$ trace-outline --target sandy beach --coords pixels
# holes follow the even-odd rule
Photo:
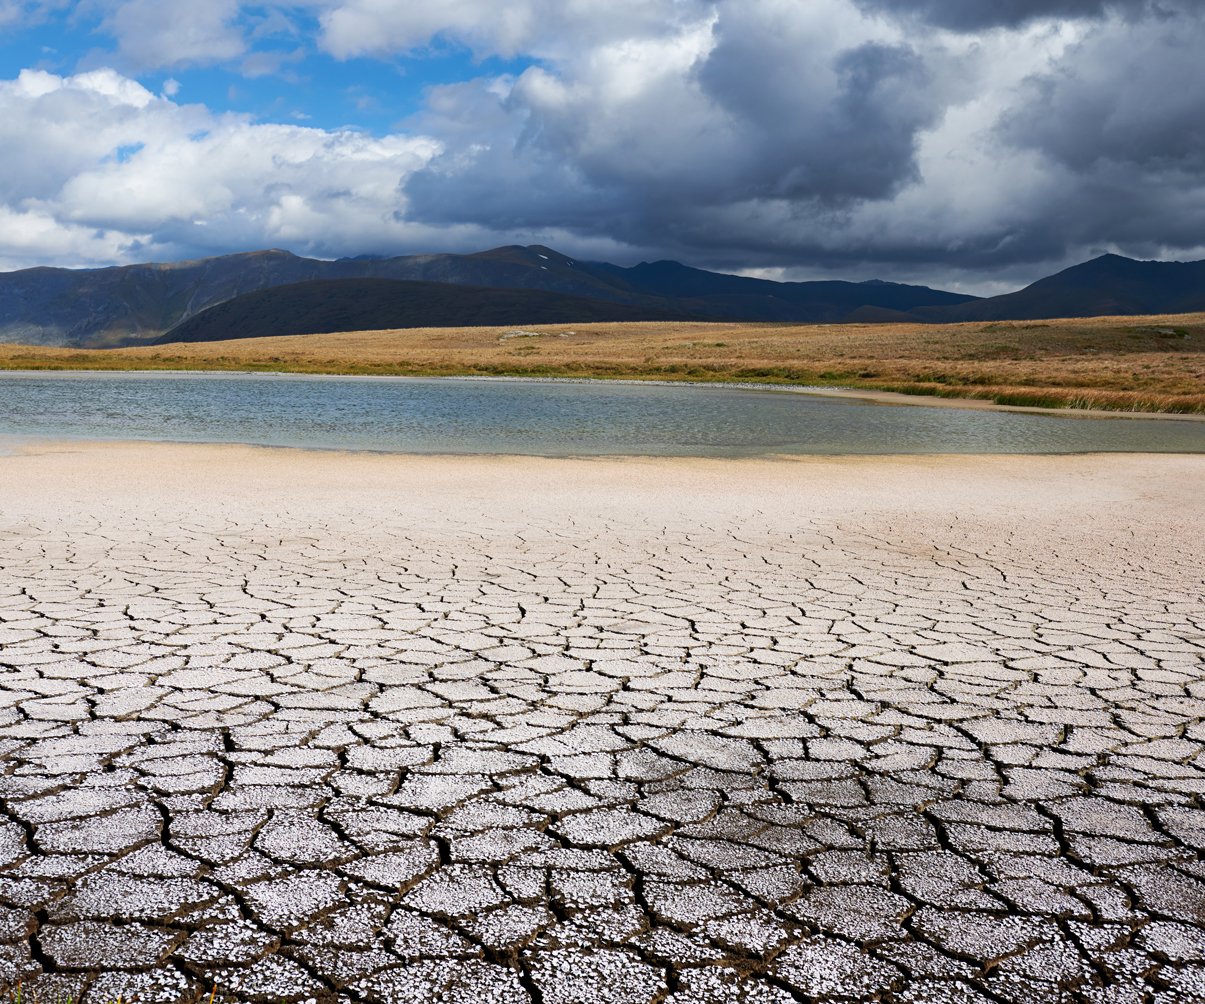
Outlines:
[[[1185,1002],[1205,996],[1205,810],[1205,457],[1170,455],[808,458],[713,460],[420,457],[206,446],[30,442],[0,460],[0,987],[155,1003],[217,999],[564,1004],[787,1004],[796,1000]]]

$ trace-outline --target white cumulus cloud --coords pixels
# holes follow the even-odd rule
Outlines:
[[[331,253],[404,244],[423,231],[407,222],[402,186],[407,177],[441,150],[437,141],[409,134],[374,137],[355,131],[329,131],[292,125],[259,123],[238,115],[216,115],[201,106],[178,104],[109,69],[66,77],[31,70],[0,84],[0,144],[11,153],[0,164],[0,209],[7,224],[0,227],[0,258],[72,263],[105,262],[155,254],[193,253],[286,244],[295,249]]]

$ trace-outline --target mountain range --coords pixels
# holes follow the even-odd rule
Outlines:
[[[158,339],[159,343],[212,341],[227,338],[422,327],[580,323],[599,321],[676,320],[691,318],[680,313],[540,290],[491,288],[443,283],[371,278],[315,280],[258,290],[211,307],[179,323]]]
[[[984,299],[920,286],[876,281],[781,282],[705,271],[667,260],[628,267],[576,260],[539,245],[502,247],[474,254],[440,254],[322,261],[274,249],[170,264],[147,264],[80,270],[41,267],[0,274],[0,341],[90,347],[355,329],[636,320],[703,320],[823,323],[906,321],[942,322],[1205,311],[1205,263],[1143,262],[1108,254],[1041,280],[1017,292]]]

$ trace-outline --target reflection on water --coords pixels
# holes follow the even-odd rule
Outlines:
[[[285,376],[250,374],[64,374],[0,375],[0,435],[213,442],[425,453],[482,453],[548,455],[622,455],[741,456],[766,454],[1051,453],[1114,451],[1157,452],[1205,452],[1205,423],[1151,420],[1101,420],[941,408],[883,406],[782,392],[703,386],[519,381]]]

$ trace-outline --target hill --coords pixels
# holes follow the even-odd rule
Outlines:
[[[912,311],[915,316],[924,320],[950,322],[1188,313],[1205,310],[1205,261],[1177,262],[1138,261],[1114,254],[1107,254],[1038,281],[1019,291],[954,306],[926,307]]]
[[[613,277],[614,281],[644,296],[671,299],[717,320],[767,321],[815,323],[844,323],[858,310],[882,310],[900,314],[922,306],[942,307],[974,302],[975,297],[917,286],[871,280],[866,282],[832,281],[782,282],[709,272],[671,261],[660,261],[623,268],[602,263],[585,265],[593,274]]]
[[[260,288],[318,277],[326,263],[310,261],[282,251],[265,251],[169,264],[152,264],[81,270],[38,268],[0,274],[0,341],[73,346],[100,346],[150,341],[182,319],[211,305]]]
[[[583,323],[605,321],[690,320],[691,315],[539,290],[496,289],[441,283],[383,279],[337,279],[309,281],[264,289],[212,306],[173,327],[153,344],[212,341],[359,330],[377,330],[422,327],[466,327],[488,325]]]
[[[704,271],[673,262],[643,263],[631,268],[579,261],[542,246],[505,246],[473,254],[432,254],[380,259],[362,258],[326,261],[304,258],[277,249],[169,264],[150,264],[86,270],[39,268],[0,274],[0,341],[78,347],[100,347],[151,342],[178,324],[212,306],[258,290],[313,280],[387,279],[517,290],[536,290],[642,308],[642,316],[683,317],[759,321],[839,322],[860,308],[903,312],[919,306],[945,307],[972,301],[973,297],[893,283],[812,282],[783,283]]]
[[[1205,262],[1143,262],[1109,254],[1040,280],[1020,291],[984,299],[920,286],[874,281],[779,282],[696,269],[674,261],[643,262],[632,267],[576,260],[547,247],[511,245],[471,254],[437,254],[321,261],[274,249],[170,264],[146,264],[87,270],[40,268],[0,274],[0,341],[73,347],[104,347],[150,343],[206,309],[258,291],[314,281],[386,280],[554,294],[596,303],[575,319],[673,318],[782,323],[942,323],[1183,312],[1205,309]],[[435,312],[429,317],[405,314],[406,326],[444,323],[436,318],[453,316],[433,293],[427,301]],[[496,304],[506,323],[536,324],[550,315],[506,314],[520,302],[509,298]],[[599,313],[598,302],[638,309],[636,314]]]

